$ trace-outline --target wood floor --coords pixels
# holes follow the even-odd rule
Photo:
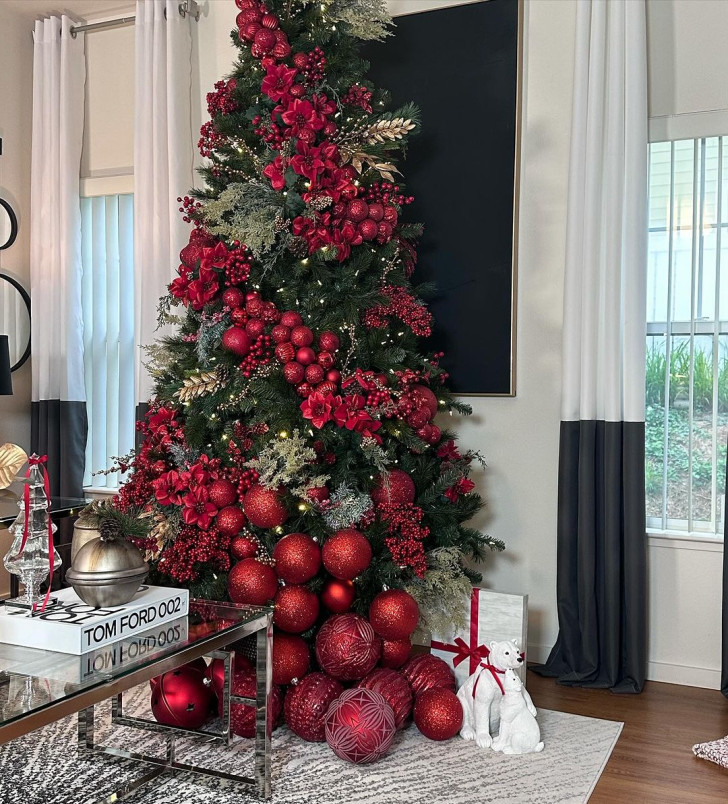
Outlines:
[[[641,695],[616,695],[604,690],[592,690],[560,686],[554,680],[542,678],[529,671],[528,688],[536,706],[592,717],[623,721],[624,728],[603,774],[590,800],[590,804],[636,804],[658,802],[662,804],[704,804],[728,801],[728,770],[693,756],[691,748],[694,744],[728,736],[728,701],[717,691],[648,681]]]

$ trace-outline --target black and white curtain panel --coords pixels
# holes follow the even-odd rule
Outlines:
[[[53,495],[82,497],[87,427],[83,358],[83,325],[81,303],[81,224],[79,182],[84,119],[84,94],[85,74],[84,35],[72,37],[70,31],[73,22],[68,16],[52,17],[35,23],[34,38],[30,242],[32,322],[32,406],[31,449],[46,456]]]
[[[647,170],[646,32],[644,0],[581,0],[577,13],[576,65],[569,186],[564,309],[562,399],[557,536],[557,595],[560,635],[545,665],[537,670],[565,684],[609,688],[616,692],[640,692],[645,682],[647,656],[647,612],[644,465],[644,402]]]

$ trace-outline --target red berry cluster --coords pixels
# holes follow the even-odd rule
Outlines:
[[[200,133],[200,138],[198,142],[198,149],[201,155],[205,158],[211,157],[215,151],[227,145],[228,141],[226,137],[218,132],[212,121],[207,121],[201,126]]]
[[[288,138],[290,138],[290,130],[281,127],[271,121],[267,125],[263,125],[261,116],[257,115],[252,120],[254,127],[254,133],[260,137],[274,150],[280,151]]]
[[[325,79],[325,69],[327,61],[323,50],[317,46],[308,54],[301,52],[294,54],[293,59],[294,64],[304,77],[305,83],[311,86],[316,85]]]
[[[266,5],[255,0],[236,0],[236,4],[241,10],[236,19],[240,38],[245,41],[251,43],[251,54],[256,58],[262,59],[267,56],[280,60],[287,58],[290,54],[291,50],[286,34],[280,29],[280,23],[278,17],[269,11]]]
[[[341,378],[340,372],[334,368],[336,360],[335,354],[339,347],[339,338],[335,333],[327,331],[320,333],[316,351],[313,347],[315,336],[312,330],[304,325],[300,314],[294,311],[287,311],[281,316],[280,323],[273,328],[271,335],[276,344],[275,355],[279,362],[283,364],[283,374],[288,383],[296,386],[297,393],[305,399],[316,390],[322,393],[334,393]]]
[[[251,377],[258,367],[271,363],[273,338],[267,333],[266,328],[280,319],[280,314],[273,302],[263,301],[258,291],[250,291],[245,294],[238,287],[230,287],[223,294],[223,300],[226,305],[232,308],[231,317],[233,324],[222,336],[223,348],[242,358],[240,366],[243,375],[247,378]]]
[[[411,503],[382,503],[377,509],[380,519],[387,524],[389,536],[384,540],[395,562],[401,566],[411,566],[418,577],[424,577],[426,566],[425,554],[423,542],[430,532],[428,527],[421,525],[424,514],[421,508]]]
[[[183,205],[179,207],[179,211],[183,214],[183,221],[187,223],[193,222],[196,218],[202,206],[201,202],[186,195],[183,197],[177,197],[177,201]]]
[[[367,87],[356,84],[349,88],[346,94],[342,99],[342,103],[346,105],[358,107],[369,113],[373,111],[371,103],[372,97],[372,92]]]
[[[410,328],[415,335],[422,337],[427,337],[431,335],[432,315],[423,303],[402,287],[389,285],[384,285],[381,289],[382,295],[389,297],[390,301],[388,304],[370,308],[364,313],[363,323],[370,328],[384,328],[389,326],[389,318],[394,317],[399,319]]]
[[[221,114],[225,115],[230,114],[238,110],[239,106],[234,96],[236,88],[236,80],[232,78],[226,81],[222,80],[215,83],[214,88],[214,92],[207,93],[206,97],[208,110],[211,117],[217,114]]]
[[[187,526],[182,528],[176,538],[163,552],[159,562],[159,569],[179,583],[186,583],[196,580],[199,576],[199,565],[205,564],[225,572],[230,568],[229,546],[230,537],[222,534],[214,527],[204,531],[196,527]]]
[[[252,252],[245,246],[240,246],[230,252],[224,267],[225,273],[225,284],[228,286],[236,286],[242,284],[249,278],[253,260]]]
[[[394,185],[388,182],[382,182],[369,185],[361,197],[369,203],[378,202],[385,204],[391,203],[400,206],[412,204],[414,200],[414,196],[406,196],[401,193],[399,185]]]

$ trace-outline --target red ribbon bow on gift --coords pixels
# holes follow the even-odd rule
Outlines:
[[[456,654],[453,660],[453,667],[457,667],[462,662],[469,658],[469,675],[473,674],[479,665],[488,658],[490,652],[486,645],[477,645],[479,612],[479,588],[472,589],[470,613],[469,645],[460,637],[456,637],[453,644],[446,643],[435,640],[431,641],[431,648],[451,652]]]
[[[50,574],[48,588],[40,611],[44,611],[50,596],[52,581],[54,570],[54,552],[53,529],[52,521],[49,515],[48,522],[49,567]],[[33,455],[28,460],[28,468],[26,472],[26,480],[30,477],[31,467],[39,465],[43,468],[44,488],[48,502],[50,502],[50,487],[48,474],[44,464],[47,462],[47,455],[39,456]],[[22,554],[24,550],[28,539],[29,519],[30,488],[27,482],[24,489],[24,503],[25,513],[24,530],[18,555]]]

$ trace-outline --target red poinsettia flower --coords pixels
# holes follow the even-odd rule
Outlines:
[[[219,509],[209,500],[209,494],[207,488],[202,485],[194,489],[191,489],[183,499],[184,507],[182,514],[184,522],[189,525],[196,525],[203,530],[208,529]]]
[[[296,173],[307,178],[313,183],[315,182],[317,177],[325,168],[325,163],[320,154],[320,148],[308,145],[307,143],[300,141],[297,144],[297,154],[291,160],[291,166]]]
[[[152,482],[153,487],[156,500],[162,505],[180,505],[182,502],[181,490],[184,488],[184,484],[180,484],[180,476],[177,471],[172,470],[167,472]]]
[[[159,428],[164,427],[176,428],[178,426],[176,420],[177,411],[163,406],[147,412],[147,416],[148,426],[150,433],[156,432]]]
[[[200,270],[204,269],[208,270],[212,268],[222,268],[226,264],[229,254],[228,250],[223,242],[219,241],[214,247],[203,248],[200,263]]]
[[[210,474],[200,464],[194,464],[180,475],[180,481],[184,488],[192,490],[208,484],[210,480]]]
[[[286,67],[284,63],[280,65],[269,65],[266,76],[263,80],[261,87],[262,92],[267,95],[274,101],[281,101],[287,96],[297,74],[297,69]]]
[[[179,276],[169,284],[168,289],[171,295],[183,301],[186,307],[188,300],[188,292],[190,281],[191,270],[184,264],[179,266],[178,271]]]
[[[475,487],[475,485],[472,481],[465,477],[461,477],[456,483],[445,491],[444,494],[450,501],[454,503],[458,500],[459,496],[464,495],[472,491]]]
[[[311,100],[312,107],[317,113],[323,117],[326,117],[335,113],[337,108],[337,107],[335,102],[328,99],[327,95],[323,94],[314,94]]]
[[[314,426],[319,429],[332,418],[332,406],[337,403],[337,398],[330,393],[324,395],[319,392],[313,392],[300,406],[304,418],[311,421]]]
[[[445,460],[452,461],[458,460],[462,457],[457,448],[454,441],[452,439],[447,442],[440,445],[436,451],[437,456]]]
[[[272,188],[276,191],[281,191],[285,186],[285,172],[286,166],[282,156],[277,156],[273,161],[267,165],[263,171],[263,174],[270,180]]]
[[[338,397],[338,404],[333,414],[334,420],[339,427],[344,427],[352,416],[354,414],[365,407],[366,401],[365,397],[359,394],[354,394],[343,398]]]
[[[208,267],[204,267],[201,262],[199,277],[191,282],[188,290],[190,302],[195,310],[202,310],[204,306],[214,300],[218,293],[219,289],[218,275],[215,271]]]
[[[299,136],[301,131],[307,129],[315,132],[321,130],[325,124],[325,120],[315,109],[312,103],[308,100],[294,99],[293,101],[281,115],[283,122],[291,129],[291,136]]]

